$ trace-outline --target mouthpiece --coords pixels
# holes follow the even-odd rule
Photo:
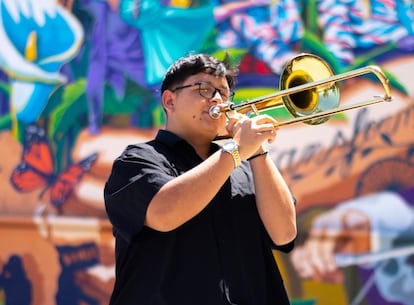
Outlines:
[[[211,108],[210,106],[209,113],[210,117],[214,119],[218,119],[221,115],[222,114],[221,109],[219,106],[212,106]]]

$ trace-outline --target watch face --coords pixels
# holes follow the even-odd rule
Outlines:
[[[234,141],[230,141],[223,144],[222,149],[224,151],[231,154],[234,162],[234,167],[239,167],[241,164],[241,159],[238,150],[238,146],[236,142]]]
[[[227,151],[231,151],[235,149],[236,147],[236,143],[232,141],[224,143],[223,148]]]

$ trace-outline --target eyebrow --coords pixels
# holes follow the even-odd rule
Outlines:
[[[229,87],[230,86],[223,86],[217,87],[209,81],[198,81],[194,83],[198,83],[203,84],[203,83],[211,85],[213,87],[218,89],[231,90]]]

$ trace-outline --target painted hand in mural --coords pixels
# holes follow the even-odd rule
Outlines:
[[[394,192],[384,191],[342,202],[333,209],[322,214],[313,220],[308,238],[303,245],[296,247],[292,253],[291,260],[300,277],[328,281],[341,281],[339,268],[354,265],[367,268],[379,268],[375,275],[379,277],[384,266],[381,262],[397,257],[402,257],[414,254],[414,247],[407,247],[407,244],[412,243],[413,236],[414,212],[401,196]],[[403,240],[406,244],[401,244],[398,240]]]
[[[310,232],[308,240],[301,246],[296,246],[291,256],[291,260],[300,277],[331,282],[342,282],[342,274],[337,265],[335,258],[335,253],[363,253],[369,251],[370,222],[368,216],[361,212],[353,209],[348,210],[332,210],[321,215],[314,220]]]

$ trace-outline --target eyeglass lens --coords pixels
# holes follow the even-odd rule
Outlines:
[[[215,95],[218,91],[223,100],[230,100],[232,99],[234,94],[229,90],[227,89],[218,89],[207,83],[199,83],[199,91],[200,95],[206,98],[213,98]]]

